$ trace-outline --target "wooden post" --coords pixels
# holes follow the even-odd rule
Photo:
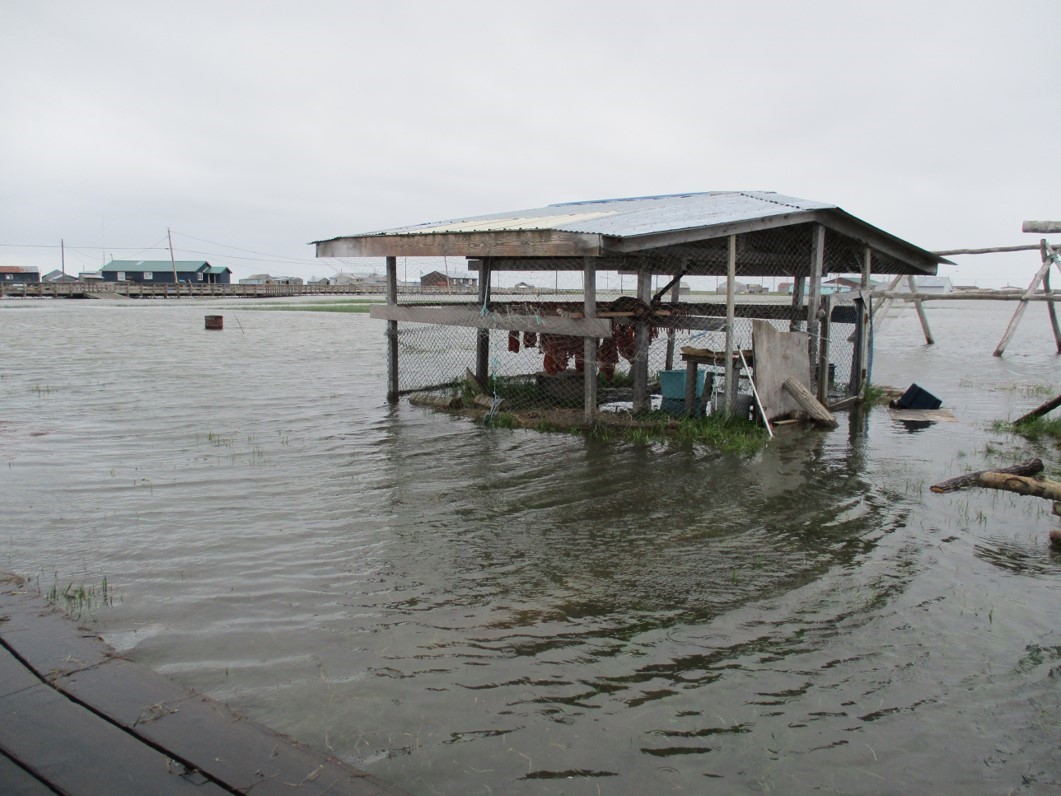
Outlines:
[[[674,368],[674,358],[676,331],[673,327],[669,327],[667,331],[667,342],[665,367],[668,371]],[[671,290],[671,303],[678,304],[680,297],[680,274],[675,276],[675,282]]]
[[[1061,354],[1061,329],[1059,325],[1052,288],[1050,283],[1051,269],[1047,269],[1044,275],[1043,281],[1044,293],[1047,298],[1049,318],[1054,336],[1057,353]],[[1040,249],[1043,260],[1051,258],[1057,258],[1057,250],[1049,245],[1044,238],[1040,243]],[[1061,271],[1061,263],[1054,259],[1057,264]]]
[[[922,300],[918,297],[919,293],[916,284],[916,278],[913,274],[907,276],[908,287],[913,297],[913,302],[915,306],[927,345],[933,345],[934,341],[928,323]]]
[[[597,354],[599,342],[598,338],[585,337],[584,342],[584,425],[591,426],[597,422]],[[587,255],[583,258],[584,280],[584,318],[596,318],[596,299],[595,282],[596,278],[595,259]]]
[[[723,411],[727,417],[732,414],[736,399],[736,374],[734,360],[735,338],[734,331],[736,269],[737,235],[730,235],[728,242],[726,309],[726,319],[724,351],[724,378]]]
[[[388,378],[387,401],[392,404],[397,403],[399,396],[398,328],[398,321],[388,321],[386,333],[388,349]],[[387,304],[393,307],[397,304],[397,276],[396,257],[386,257],[386,292]]]
[[[864,251],[859,296],[855,299],[856,319],[856,326],[854,334],[854,350],[849,386],[850,395],[861,396],[868,379],[869,347],[869,330],[870,314],[868,298],[871,277],[872,249],[867,246]]]
[[[802,276],[793,277],[792,307],[797,307],[802,306],[805,295],[805,286],[806,278]],[[794,319],[790,323],[790,331],[798,331],[802,330],[802,322]]]
[[[834,296],[828,295],[823,297],[824,312],[822,314],[819,336],[818,361],[817,398],[824,405],[828,403],[829,376],[829,342],[831,331],[831,315]]]
[[[1005,349],[1009,343],[1028,305],[1028,301],[1053,265],[1055,260],[1058,256],[1049,245],[1045,245],[1045,240],[1040,248],[1044,255],[1042,265],[1033,278],[1029,286],[1023,294],[1019,303],[1001,340],[993,353],[995,357],[1001,357]]]
[[[816,223],[813,228],[807,305],[808,356],[810,368],[810,378],[811,384],[815,384],[817,367],[817,352],[819,345],[819,312],[821,296],[821,277],[824,264],[825,227]]]
[[[650,331],[648,322],[643,318],[638,318],[635,325],[635,336],[636,352],[634,361],[631,366],[633,374],[633,402],[632,409],[635,414],[650,411],[651,403],[648,390],[648,357],[650,341]],[[651,275],[640,270],[638,274],[637,297],[646,307],[651,299]]]
[[[893,298],[889,297],[884,299],[881,303],[873,308],[871,319],[873,330],[875,334],[880,332],[887,318],[887,314],[894,300]],[[885,290],[885,292],[890,292],[895,290],[904,276],[900,274],[894,277]]]
[[[476,376],[481,384],[487,385],[489,381],[489,358],[490,336],[489,329],[481,328],[477,331],[476,350]],[[489,305],[491,290],[491,258],[482,258],[481,263],[478,290],[478,302],[480,309]]]

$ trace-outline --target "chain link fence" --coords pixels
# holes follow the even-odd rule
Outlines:
[[[435,295],[398,291],[401,306],[445,309],[442,323],[398,322],[398,394],[427,395],[450,406],[477,406],[488,411],[541,412],[584,409],[585,337],[544,331],[551,321],[584,315],[583,273],[572,271],[494,272],[489,298],[482,302],[467,283]],[[601,261],[596,274],[596,317],[606,320],[610,333],[595,339],[598,408],[603,412],[630,410],[636,405],[637,362],[645,361],[651,408],[680,413],[670,373],[679,373],[682,397],[684,392],[683,348],[722,353],[726,348],[726,280],[728,244],[727,238],[671,246],[645,254]],[[810,225],[744,234],[738,238],[732,349],[746,353],[749,366],[735,359],[736,411],[752,413],[753,321],[763,319],[779,331],[803,331],[811,334],[807,365],[813,390],[822,377],[828,380],[824,393],[830,401],[846,398],[859,383],[857,289],[865,249],[838,235],[827,234],[818,295],[809,295]],[[723,366],[708,366],[702,403],[707,413],[718,406],[725,387]],[[808,303],[819,310],[808,322]],[[655,274],[639,283],[637,272]]]

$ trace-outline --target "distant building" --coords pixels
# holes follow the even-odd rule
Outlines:
[[[823,293],[828,292],[841,292],[861,289],[861,277],[855,277],[839,276],[831,280],[827,280],[822,283]],[[879,285],[876,281],[871,279],[868,283],[868,289],[874,289]]]
[[[738,281],[734,281],[734,293],[743,294],[752,292],[751,285]],[[727,288],[725,284],[719,284],[716,288],[716,294],[724,294],[727,292]]]
[[[298,277],[280,276],[273,276],[269,274],[257,274],[249,277],[238,280],[238,283],[244,285],[301,285],[304,283],[302,278]]]
[[[212,266],[206,261],[143,261],[112,261],[103,267],[100,272],[104,281],[161,284],[174,283],[174,273],[178,282],[184,284],[230,284],[231,272],[230,268]]]
[[[37,284],[41,281],[38,268],[26,266],[0,266],[0,282],[7,284]]]
[[[57,269],[46,274],[41,277],[41,282],[48,283],[63,283],[78,282],[77,278],[71,275],[66,274],[62,271]]]
[[[915,283],[919,292],[927,294],[945,294],[953,292],[954,288],[949,277],[944,277],[920,276],[915,279]]]
[[[420,281],[421,287],[473,287],[477,285],[477,277],[465,277],[451,276],[438,271],[433,271],[427,274],[422,275]]]
[[[85,282],[94,282],[103,280],[102,274],[97,271],[85,271],[78,274],[78,281]]]

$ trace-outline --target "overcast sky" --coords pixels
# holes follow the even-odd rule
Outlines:
[[[0,264],[59,268],[59,239],[66,240],[68,273],[98,267],[111,258],[168,259],[165,230],[172,227],[175,256],[229,266],[238,277],[261,271],[307,277],[357,269],[359,264],[314,260],[309,241],[389,227],[580,200],[712,190],[767,190],[827,202],[929,250],[1038,243],[1020,229],[1023,219],[1061,218],[1061,47],[1061,2],[1046,0],[931,2],[672,2],[665,0],[435,2],[282,0],[153,2],[0,0]],[[1037,252],[957,258],[959,266],[940,270],[959,284],[1026,285],[1040,263]]]

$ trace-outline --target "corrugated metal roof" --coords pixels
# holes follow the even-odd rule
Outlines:
[[[205,261],[177,261],[163,260],[159,261],[151,260],[133,260],[128,261],[111,261],[100,270],[109,272],[120,271],[171,271],[175,268],[179,271],[196,271],[205,266],[209,267],[209,263]]]
[[[361,234],[356,237],[376,235],[409,235],[489,231],[493,232],[552,229],[558,231],[628,237],[735,223],[774,216],[837,208],[833,205],[769,192],[719,191],[565,203],[525,210],[415,225]]]

